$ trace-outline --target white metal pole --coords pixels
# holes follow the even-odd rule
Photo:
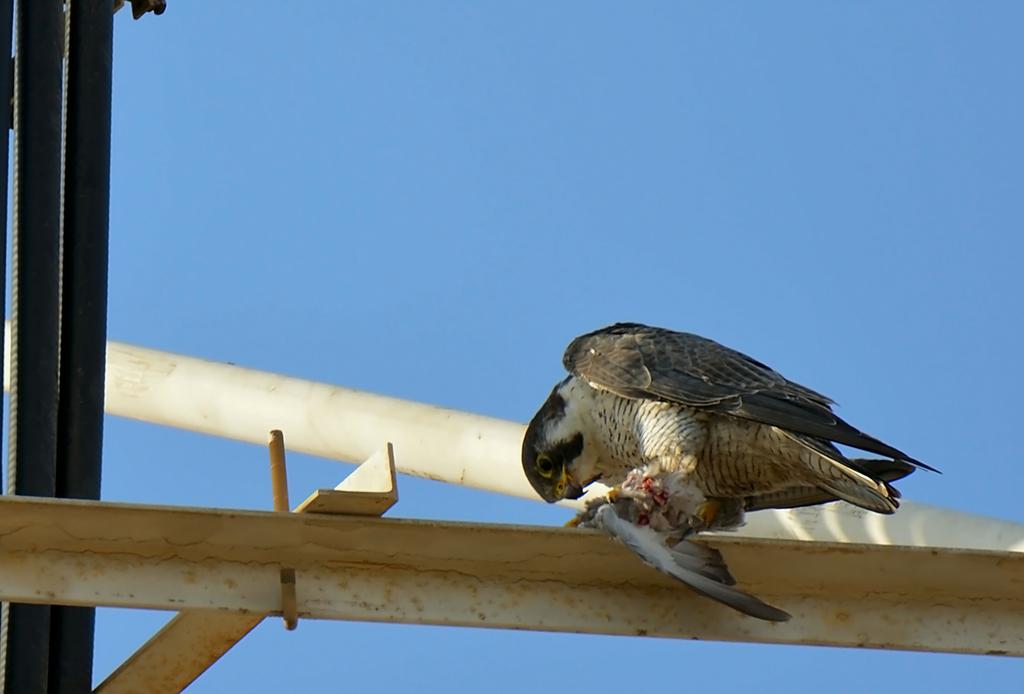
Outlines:
[[[524,427],[517,423],[231,365],[111,341],[107,346],[106,411],[110,414],[263,445],[269,430],[278,428],[286,433],[289,450],[345,461],[360,462],[370,457],[387,441],[392,441],[402,473],[528,498],[535,497],[517,462]],[[5,363],[5,389],[9,371]],[[9,324],[4,337],[9,341]]]

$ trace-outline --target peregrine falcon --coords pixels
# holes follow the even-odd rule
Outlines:
[[[522,463],[528,480],[541,497],[550,502],[579,497],[586,486],[597,479],[611,486],[622,485],[631,471],[641,470],[645,478],[661,480],[678,516],[687,516],[689,529],[732,529],[742,524],[744,511],[822,503],[839,499],[878,513],[894,513],[900,493],[889,483],[917,468],[935,469],[856,429],[833,413],[830,398],[789,380],[757,360],[701,336],[631,323],[620,323],[578,337],[569,344],[562,361],[570,375],[557,385],[529,424],[523,444]],[[883,456],[888,460],[870,461],[849,458],[836,447],[837,443]]]

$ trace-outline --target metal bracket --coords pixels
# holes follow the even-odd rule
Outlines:
[[[342,515],[380,516],[396,504],[398,499],[396,475],[393,447],[390,441],[355,470],[333,489],[318,489],[296,508],[296,512]]]

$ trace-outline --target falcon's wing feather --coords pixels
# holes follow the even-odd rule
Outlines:
[[[784,509],[818,505],[839,500],[836,495],[813,486],[791,488],[771,493],[748,497],[745,499],[744,510],[748,512],[769,509]],[[851,461],[864,469],[873,477],[888,483],[892,483],[909,475],[915,468],[911,465],[903,462],[881,459],[855,459]]]
[[[934,469],[898,450],[856,429],[834,414],[828,397],[791,381],[762,363],[716,342],[696,335],[629,323],[621,323],[578,337],[570,343],[562,360],[567,370],[596,387],[630,398],[645,398],[677,403],[755,421],[800,434],[846,445],[929,469]]]

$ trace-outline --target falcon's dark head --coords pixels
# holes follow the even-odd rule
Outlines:
[[[583,488],[574,478],[570,469],[571,463],[582,454],[584,446],[584,436],[567,415],[567,402],[561,391],[565,385],[565,381],[556,387],[528,425],[522,448],[522,463],[527,479],[538,494],[550,504],[565,498],[575,499],[583,495]]]

